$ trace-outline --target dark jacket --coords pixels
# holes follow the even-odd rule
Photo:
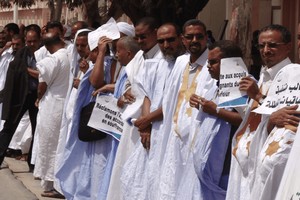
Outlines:
[[[18,118],[23,107],[28,93],[28,81],[29,75],[27,71],[28,64],[27,60],[30,55],[29,47],[24,47],[17,52],[13,61],[9,65],[5,85],[3,91],[2,90],[3,97],[2,120],[13,120],[9,122],[15,122]]]

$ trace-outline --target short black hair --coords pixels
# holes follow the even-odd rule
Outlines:
[[[187,26],[192,26],[190,25],[196,26],[200,26],[204,29],[205,35],[206,33],[206,25],[201,21],[197,19],[191,19],[187,21],[186,21],[183,26],[182,31],[184,34],[185,32],[185,30]]]
[[[63,33],[64,30],[63,27],[62,23],[58,21],[49,21],[46,25],[46,31],[47,33],[49,29],[53,28],[57,28]]]
[[[158,22],[155,18],[151,17],[144,17],[140,19],[139,19],[136,24],[135,26],[142,25],[147,25],[151,31],[153,31],[159,27],[159,23]]]
[[[50,37],[46,35],[50,33],[47,33],[43,38],[43,43],[46,47],[47,46],[58,44],[62,42],[61,38],[60,38],[59,34],[55,33],[57,34],[52,34],[54,35]]]
[[[159,28],[163,26],[168,25],[173,26],[175,28],[176,34],[178,37],[181,33],[181,28],[175,23],[171,22],[167,22],[163,24],[162,24]]]
[[[41,37],[41,29],[39,25],[35,24],[31,24],[25,27],[25,36],[26,36],[28,31],[32,31],[36,32],[39,38]]]
[[[243,54],[241,49],[234,41],[228,40],[219,40],[221,41],[216,41],[216,42],[208,46],[208,49],[211,50],[216,49],[214,48],[219,48],[222,53],[222,58],[240,57],[243,57]]]
[[[15,34],[19,34],[20,28],[19,30],[19,26],[15,23],[9,23],[7,24],[6,24],[4,28],[6,28],[8,32],[12,32],[11,31]]]
[[[282,37],[282,41],[285,43],[290,43],[291,41],[291,34],[289,30],[285,27],[281,25],[276,24],[272,24],[270,25],[269,25],[261,29],[259,34],[261,34],[263,32],[270,31],[268,30],[273,31],[277,31],[281,33]]]
[[[19,39],[24,43],[25,43],[25,39],[22,35],[18,34],[16,34],[12,36],[12,39],[17,39],[15,40]]]

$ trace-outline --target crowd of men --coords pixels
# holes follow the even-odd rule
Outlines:
[[[244,57],[241,49],[233,40],[209,41],[205,24],[197,19],[188,20],[182,28],[173,23],[158,24],[156,20],[150,17],[146,17],[139,20],[134,26],[123,21],[115,24],[119,31],[117,39],[89,27],[83,20],[73,24],[68,34],[64,26],[58,21],[49,22],[42,28],[35,24],[28,25],[21,29],[14,23],[8,23],[0,34],[0,91],[2,126],[0,134],[0,165],[6,156],[11,156],[15,153],[28,154],[25,158],[34,177],[40,179],[43,190],[42,196],[54,198],[104,200],[134,199],[141,200],[175,199],[232,200],[251,199],[272,200],[276,197],[294,141],[300,119],[297,101],[285,104],[274,112],[262,115],[253,111],[261,106],[267,99],[280,92],[273,83],[292,81],[287,77],[300,75],[300,66],[292,63],[288,56],[291,49],[292,34],[282,25],[269,25],[260,30],[257,45],[263,64],[258,81],[251,75],[239,79],[239,89],[249,96],[246,106],[218,108],[221,59]],[[108,134],[91,142],[79,140],[78,133],[83,108],[103,94],[112,94],[117,100],[115,105],[131,115],[124,123],[121,139]],[[290,90],[291,96],[299,96],[297,87]],[[101,30],[114,27],[114,23],[109,21]],[[300,26],[297,40],[300,49]]]

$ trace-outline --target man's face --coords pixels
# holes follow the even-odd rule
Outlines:
[[[282,36],[280,32],[275,30],[267,30],[267,31],[260,33],[259,37],[258,46],[261,56],[262,59],[265,65],[269,68],[270,68],[277,64],[286,58],[287,58],[290,51],[291,45],[290,43],[287,44],[282,41]]]
[[[118,41],[116,45],[116,56],[118,60],[122,66],[125,66],[129,63],[130,59],[130,52],[126,49],[125,49],[122,41]]]
[[[82,28],[81,24],[77,23],[75,23],[71,28],[71,37],[70,35],[71,39],[74,39],[77,31],[80,29],[82,29]]]
[[[176,30],[175,29],[172,25],[165,25],[161,27],[160,27],[157,32],[157,41],[161,50],[163,54],[166,58],[175,59],[180,55],[183,50],[183,45],[180,37],[176,34]]]
[[[152,47],[156,45],[157,42],[155,41],[157,40],[156,35],[156,30],[150,30],[148,25],[140,24],[136,26],[135,31],[135,37],[137,41],[140,46],[141,50],[145,51],[143,52],[148,52]]]
[[[14,39],[13,37],[12,42],[12,46],[14,54],[17,50],[18,50],[24,47],[24,44],[21,39]]]
[[[190,25],[185,28],[183,35],[183,42],[186,48],[191,54],[192,55],[200,56],[206,48],[207,44],[207,36],[205,31],[202,26],[196,25]]]
[[[3,48],[5,45],[7,41],[7,38],[5,33],[0,33],[0,48]]]
[[[95,63],[97,59],[98,54],[99,50],[98,52],[98,47],[96,47],[96,48],[91,51],[90,50],[89,57],[89,59],[93,62],[91,63]]]
[[[219,80],[220,72],[220,62],[222,58],[222,51],[221,53],[220,48],[214,48],[208,52],[208,70],[210,74],[213,79]]]
[[[88,44],[87,36],[79,36],[78,38],[77,36],[75,43],[77,51],[81,58],[85,58],[89,55],[89,51]]]
[[[32,54],[37,50],[39,49],[40,45],[40,36],[35,32],[31,30],[27,32],[25,39],[26,43],[26,46],[28,46]]]

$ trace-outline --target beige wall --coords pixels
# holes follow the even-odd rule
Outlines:
[[[226,18],[226,0],[210,0],[204,9],[199,13],[198,18],[206,24],[207,28],[207,30],[212,30],[214,37],[217,38],[219,34],[221,27],[223,23]]]

